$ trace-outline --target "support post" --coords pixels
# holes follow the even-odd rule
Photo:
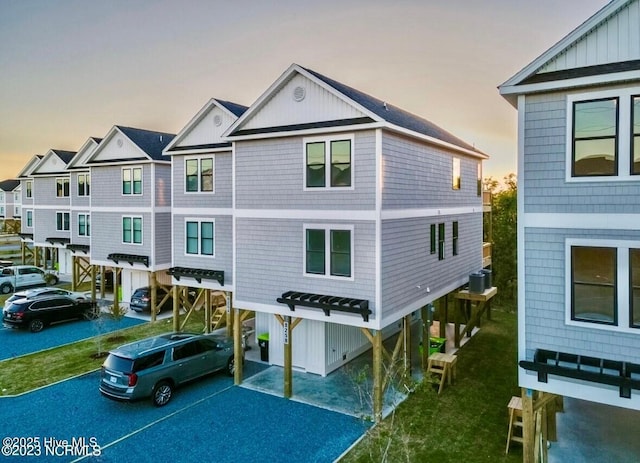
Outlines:
[[[114,300],[113,305],[114,309],[114,313],[119,313],[115,311],[117,311],[119,306],[119,291],[118,272],[119,268],[115,267],[113,269],[113,296]],[[102,287],[106,286],[105,285],[103,280],[103,282]]]
[[[411,339],[411,316],[410,314],[403,317],[403,349],[404,373],[405,377],[410,377],[412,369],[412,355],[411,348],[412,344]]]
[[[173,327],[173,331],[176,332],[180,331],[180,324],[179,315],[180,303],[179,286],[175,284],[172,288],[173,304],[173,318],[172,323]]]
[[[292,332],[291,327],[291,316],[285,316],[283,324],[284,338],[284,397],[289,399],[292,395],[292,341],[291,336]]]
[[[157,302],[158,302],[157,297],[157,282],[156,273],[152,271],[153,272],[149,272],[149,282],[151,299],[150,302],[150,314],[151,322],[156,322]]]
[[[95,283],[96,279],[96,267],[95,265],[91,265],[91,296],[92,302],[96,303],[96,287]]]
[[[235,317],[240,315],[240,312],[236,312],[231,309],[231,299],[230,292],[225,292],[226,314],[226,326],[227,336],[232,336],[232,326],[235,326]]]
[[[234,359],[235,363],[234,380],[234,385],[239,385],[242,383],[243,375],[243,363],[244,353],[242,337],[242,327],[240,313],[240,309],[233,309],[234,313],[233,335],[234,341]]]
[[[105,268],[101,264],[100,269],[101,282],[100,295],[101,299],[105,299],[105,288],[106,284],[105,273]]]
[[[378,329],[373,336],[373,410],[375,422],[379,423],[382,419],[383,389],[383,377],[382,372],[383,368],[382,361],[383,363],[382,346],[382,332]]]
[[[79,264],[78,263],[78,257],[74,255],[72,255],[72,275],[71,290],[76,292],[78,275],[79,274],[78,269]]]
[[[422,341],[421,364],[422,370],[426,371],[428,363],[430,338],[430,332],[428,308],[426,305],[421,308],[422,330]]]
[[[534,407],[533,403],[534,399],[534,390],[523,388],[522,391],[523,435],[523,463],[534,463],[535,435],[535,424]]]
[[[206,288],[205,293],[205,308],[204,306],[205,312],[205,333],[210,333],[211,331],[212,316],[211,315],[211,290]]]
[[[448,321],[448,298],[449,300],[448,294],[441,298],[440,297],[439,304],[439,336],[442,338],[446,338],[446,328]],[[444,303],[442,302],[444,298]]]
[[[26,265],[26,244],[23,240],[21,243],[21,263],[22,265]]]

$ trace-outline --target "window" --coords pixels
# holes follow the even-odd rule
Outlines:
[[[618,97],[591,101],[573,102],[573,176],[594,176],[617,175]]]
[[[611,324],[617,324],[616,272],[617,266],[617,255],[616,248],[610,247],[598,247],[572,246],[571,251],[571,289],[572,295],[571,316],[572,320]]]
[[[3,218],[5,214],[4,207],[4,206],[0,206],[0,216],[3,216]]]
[[[214,162],[213,158],[201,158],[197,159],[185,159],[185,188],[186,192],[214,192],[214,175],[213,177]]]
[[[29,228],[33,227],[33,211],[31,210],[27,210],[26,213],[26,226]]]
[[[452,246],[453,250],[452,252],[453,256],[459,255],[458,254],[458,222],[454,220],[452,228]]]
[[[142,244],[142,217],[123,217],[122,222],[122,239],[123,243]]]
[[[208,256],[214,256],[215,252],[214,238],[215,232],[214,221],[186,221],[186,229],[185,236],[186,248],[185,250],[186,254],[196,254]]]
[[[25,184],[26,198],[32,198],[33,196],[32,180],[28,180],[24,182],[26,183]]]
[[[122,195],[142,195],[142,168],[139,167],[135,168],[122,168]]]
[[[14,206],[14,215],[15,217],[19,217],[20,215],[20,206]]]
[[[305,273],[309,275],[320,275],[352,278],[353,256],[352,229],[342,229],[332,226],[317,226],[313,225],[305,228]]]
[[[90,194],[90,174],[78,174],[78,196],[89,196]]]
[[[0,191],[0,202],[4,202],[4,192]]]
[[[70,229],[70,213],[68,212],[57,212],[56,215],[56,230],[59,231],[69,231]]]
[[[460,158],[453,158],[452,163],[452,188],[455,190],[459,190],[461,187],[461,177]]]
[[[640,328],[640,249],[633,248],[629,250],[630,274],[630,326],[634,328]]]
[[[78,214],[78,235],[81,236],[90,236],[90,214]]]
[[[477,196],[481,196],[482,194],[482,163],[478,161],[477,168]]]
[[[632,99],[632,146],[632,165],[631,167],[633,175],[640,174],[640,96],[634,96]]]
[[[437,240],[436,233],[436,225],[431,223],[430,228],[430,254],[435,254],[436,250],[436,244]]]
[[[57,178],[56,181],[56,196],[59,197],[69,197],[69,179],[67,178]]]
[[[444,252],[445,246],[445,225],[444,223],[440,223],[439,225],[438,223],[438,258],[439,260],[443,260],[445,256]]]
[[[353,137],[341,138],[334,139],[311,139],[305,140],[305,187],[310,189],[315,188],[348,188],[352,186],[353,164],[352,155]]]

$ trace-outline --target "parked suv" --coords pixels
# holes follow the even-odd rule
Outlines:
[[[29,328],[31,332],[39,332],[46,326],[52,323],[80,318],[89,319],[95,318],[98,314],[96,306],[92,301],[77,301],[69,297],[61,295],[56,295],[52,296],[45,296],[32,299],[27,298],[15,300],[3,309],[3,323],[5,327],[18,328],[22,327]]]
[[[139,312],[150,312],[151,300],[151,292],[150,287],[142,287],[135,290],[131,296],[130,307],[133,310]],[[166,290],[160,287],[156,287],[156,298],[158,305],[167,294]],[[159,308],[157,308],[157,314],[163,309],[172,309],[173,305],[173,298],[170,296],[164,304]]]
[[[5,300],[5,308],[8,308],[8,304],[16,300],[27,298],[34,299],[32,298],[54,295],[62,295],[67,296],[75,300],[87,300],[91,299],[91,293],[75,292],[55,287],[39,287],[16,292]]]
[[[192,333],[168,333],[121,346],[109,353],[102,366],[99,390],[104,396],[116,400],[134,400],[150,397],[156,406],[166,405],[171,399],[175,388],[184,383],[219,370],[224,370],[230,375],[234,374],[235,367],[233,339],[225,336],[196,334]]]
[[[0,293],[4,294],[8,294],[17,289],[42,286],[46,286],[48,275],[41,269],[35,266],[21,265],[9,266],[0,269]]]

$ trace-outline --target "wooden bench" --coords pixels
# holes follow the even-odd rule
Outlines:
[[[508,404],[509,416],[509,424],[507,440],[505,453],[508,454],[511,440],[512,441],[523,443],[523,424],[522,417],[523,413],[522,410],[522,397],[512,396]],[[520,430],[517,436],[514,432],[517,427]]]
[[[457,356],[449,354],[436,353],[429,355],[428,362],[427,372],[435,374],[440,376],[438,394],[440,394],[446,381],[450,386],[455,381],[457,373],[456,372],[456,368]]]

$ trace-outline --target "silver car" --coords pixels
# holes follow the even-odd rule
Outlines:
[[[233,339],[225,336],[208,335],[189,333],[168,333],[121,346],[109,353],[102,367],[99,390],[104,396],[116,400],[133,400],[151,397],[156,407],[165,405],[170,401],[176,387],[213,372],[223,370],[232,376],[235,370]]]

